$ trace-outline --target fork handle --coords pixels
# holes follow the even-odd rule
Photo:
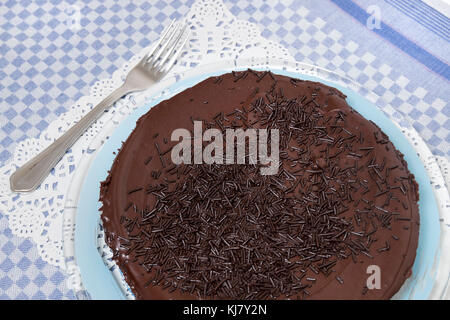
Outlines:
[[[10,178],[10,186],[12,191],[19,192],[25,192],[32,191],[37,188],[40,184],[47,176],[53,167],[57,164],[67,151],[90,126],[94,122],[104,113],[106,109],[116,101],[131,91],[127,85],[124,84],[114,91],[99,103],[65,133],[39,154],[27,162],[13,173]]]

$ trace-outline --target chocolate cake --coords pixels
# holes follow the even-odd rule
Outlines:
[[[419,228],[418,187],[401,154],[376,124],[364,118],[346,103],[346,96],[336,89],[320,83],[301,80],[266,72],[247,70],[209,78],[152,108],[138,120],[136,127],[119,151],[107,178],[101,185],[102,219],[107,243],[114,253],[114,258],[137,299],[390,299],[410,275],[418,243]],[[279,163],[275,174],[262,174],[263,163],[228,164],[224,163],[173,163],[172,150],[180,141],[171,139],[175,129],[183,128],[194,135],[194,123],[201,123],[203,131],[214,128],[221,132],[231,129],[276,129],[279,134]],[[378,270],[379,288],[374,279],[374,270]],[[204,140],[201,147],[208,145]]]

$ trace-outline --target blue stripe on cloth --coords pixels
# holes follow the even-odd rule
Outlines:
[[[382,22],[381,23],[381,29],[373,29],[372,31],[382,37],[431,70],[448,80],[450,80],[450,66],[425,50],[389,26]],[[329,0],[333,3],[364,25],[365,25],[370,16],[366,11],[350,0]]]
[[[422,0],[397,0],[397,2],[400,2],[408,6],[420,9],[422,12],[426,12],[435,19],[442,22],[444,21],[448,21],[448,17],[447,17],[443,14],[437,10],[427,4]]]
[[[447,41],[450,41],[450,19],[440,13],[427,5],[418,0],[384,0],[389,4],[397,9],[437,35],[441,37]]]

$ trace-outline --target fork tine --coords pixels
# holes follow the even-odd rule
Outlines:
[[[186,26],[187,28],[186,24],[185,27],[184,25],[174,41],[171,42],[169,46],[168,44],[168,49],[165,53],[161,58],[160,60],[155,63],[155,67],[161,67],[166,63],[169,58],[173,53],[178,46],[186,30]]]
[[[176,44],[173,49],[172,52],[174,52],[173,56],[171,57],[169,61],[162,65],[159,72],[164,73],[171,69],[171,68],[174,64],[181,53],[184,46],[189,38],[190,33],[190,29],[186,26],[183,30],[184,39],[179,43]]]
[[[159,46],[166,37],[168,33],[171,29],[175,22],[175,18],[174,20],[172,20],[168,27],[165,28],[162,35],[160,37],[152,48],[152,50],[143,57],[140,62],[142,63],[146,63],[147,61],[154,53],[158,48]]]
[[[173,38],[179,33],[180,25],[179,23],[176,23],[174,28],[166,38],[168,38],[163,42],[161,42],[161,47],[151,56],[149,56],[148,63],[155,64],[166,49],[172,42]]]

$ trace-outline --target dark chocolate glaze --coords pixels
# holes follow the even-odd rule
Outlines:
[[[354,147],[371,146],[375,148],[370,155],[365,155],[358,161],[361,165],[367,162],[374,154],[378,163],[385,157],[384,168],[393,167],[388,178],[388,185],[399,185],[399,177],[410,177],[402,182],[408,190],[397,188],[391,190],[392,194],[401,201],[391,201],[385,209],[410,219],[392,220],[389,228],[379,228],[373,236],[376,240],[370,248],[370,257],[361,254],[356,257],[356,262],[349,258],[340,260],[334,267],[331,275],[317,274],[315,283],[309,290],[310,294],[309,299],[389,299],[395,294],[410,275],[416,254],[419,232],[418,187],[401,154],[375,124],[365,119],[348,105],[343,94],[335,89],[316,82],[296,80],[283,76],[267,73],[248,71],[245,76],[230,73],[207,79],[152,108],[138,120],[136,127],[120,150],[106,180],[102,183],[100,199],[103,204],[101,217],[106,235],[107,243],[115,253],[114,259],[120,268],[137,299],[196,299],[197,297],[177,289],[171,292],[159,286],[145,285],[152,275],[154,271],[147,272],[136,260],[132,253],[128,255],[120,246],[121,238],[130,237],[120,221],[131,201],[139,208],[147,206],[151,208],[154,204],[154,199],[142,192],[127,193],[135,188],[148,185],[155,181],[152,172],[162,169],[163,165],[159,159],[155,145],[157,141],[161,152],[177,143],[169,141],[172,131],[177,128],[193,129],[192,119],[211,119],[220,112],[227,113],[243,106],[249,109],[252,102],[261,97],[266,99],[266,93],[275,86],[275,91],[281,88],[285,97],[292,98],[317,94],[316,100],[321,107],[324,115],[342,112],[346,115],[345,129],[362,134],[365,142]],[[370,265],[378,265],[381,270],[381,289],[364,290],[368,276],[366,268]],[[376,196],[378,190],[376,185],[365,170],[359,172],[361,179],[367,179],[370,190],[363,197],[379,206],[385,201],[384,197]],[[365,203],[361,202],[342,215],[350,218],[358,208],[362,210]],[[352,165],[355,160],[350,157],[343,157],[339,167],[344,168]],[[171,167],[170,152],[164,159],[166,167]],[[379,250],[388,241],[390,250]],[[336,280],[337,275],[344,283]],[[157,179],[164,179],[164,174]],[[255,93],[255,87],[260,90]]]

